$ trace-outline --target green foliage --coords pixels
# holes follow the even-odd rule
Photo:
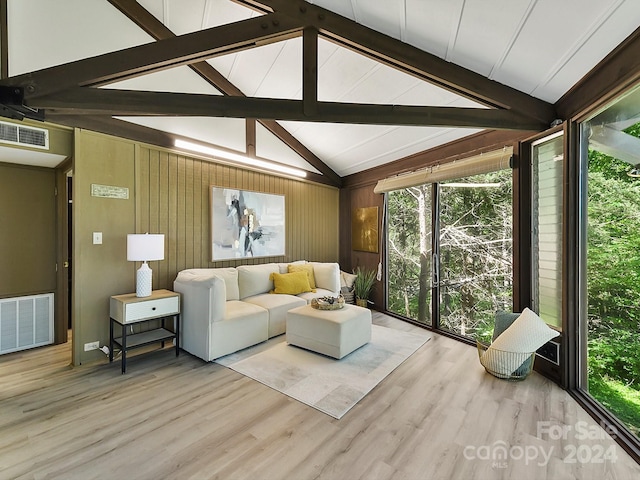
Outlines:
[[[588,291],[588,373],[589,393],[638,434],[640,424],[640,179],[626,175],[632,165],[590,149],[588,159],[587,287]],[[640,137],[640,123],[628,128],[625,132]]]
[[[374,285],[376,278],[376,271],[363,268],[362,269],[359,265],[354,272],[357,276],[354,282],[354,293],[357,299],[367,300]]]
[[[388,309],[408,318],[418,319],[420,290],[421,258],[426,261],[426,269],[430,271],[431,249],[431,210],[430,205],[431,185],[410,189],[406,189],[390,193],[388,197],[388,218],[390,223],[388,249],[389,260],[388,279]],[[428,246],[425,251],[421,253],[420,223],[418,201],[421,196],[424,203],[424,216],[422,220],[428,232],[428,237],[422,240],[422,244]],[[430,291],[425,300],[427,308],[430,301]],[[430,323],[428,316],[424,323]]]
[[[601,403],[606,408],[615,414],[619,420],[626,424],[635,435],[640,436],[640,392],[629,387],[623,383],[606,376],[602,377],[590,373],[589,378],[589,393]]]
[[[463,335],[474,336],[480,332],[492,332],[495,310],[512,308],[512,181],[510,169],[464,179],[462,183],[443,184],[440,188],[440,206],[441,324],[443,328]],[[388,197],[389,225],[389,272],[388,309],[421,322],[430,323],[429,315],[421,316],[420,311],[430,311],[432,241],[431,234],[431,185],[391,192]]]

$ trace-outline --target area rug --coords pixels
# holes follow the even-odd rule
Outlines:
[[[426,332],[405,332],[373,324],[371,342],[339,360],[315,353],[287,344],[283,335],[244,350],[219,358],[216,362],[255,380],[333,417],[339,419],[389,374],[432,337]]]

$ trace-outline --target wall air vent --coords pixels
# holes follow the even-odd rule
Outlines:
[[[3,143],[26,146],[49,150],[49,139],[48,130],[40,128],[23,126],[5,122],[0,122],[0,142]]]

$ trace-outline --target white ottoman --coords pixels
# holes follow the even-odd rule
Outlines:
[[[353,305],[346,305],[340,310],[319,310],[307,305],[288,310],[286,321],[286,341],[290,344],[339,359],[371,341],[371,313],[369,309]]]

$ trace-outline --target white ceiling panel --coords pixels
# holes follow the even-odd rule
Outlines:
[[[508,52],[511,42],[515,38],[532,2],[528,0],[514,0],[507,2],[500,0],[491,0],[487,2],[465,2],[457,32],[455,36],[455,44],[451,45],[448,60],[488,77],[490,77],[494,68]]]
[[[395,38],[401,39],[404,28],[404,21],[405,17],[404,12],[405,7],[404,0],[386,0],[382,2],[378,0],[355,0],[352,2],[355,6],[355,17],[356,21]]]
[[[465,99],[444,89],[371,59],[361,54],[320,39],[319,48],[318,99],[326,101],[353,102],[379,104],[432,105],[442,106],[451,104]],[[464,106],[478,106],[480,105],[467,100]]]
[[[272,160],[316,173],[321,173],[309,164],[305,160],[259,123],[257,123],[256,134],[256,156],[266,159]]]
[[[468,129],[444,129],[429,127],[404,127],[369,125],[351,125],[328,123],[291,122],[279,122],[290,131],[338,174],[344,176],[395,160],[479,131]]]
[[[105,53],[127,48],[153,41],[151,37],[145,33],[106,1],[102,0],[59,0],[54,2],[41,0],[8,0],[8,24],[15,26],[8,29],[9,73],[12,76]]]
[[[406,0],[406,26],[405,41],[410,44],[441,58],[447,58],[447,54],[451,40],[455,39],[460,18],[460,13],[464,0]]]
[[[190,93],[199,94],[222,95],[216,88],[212,86],[187,66],[177,67],[114,83],[103,88],[118,89],[139,90],[159,92]]]
[[[570,0],[559,2],[552,0],[538,0],[503,63],[495,72],[494,77],[497,81],[513,86],[526,93],[531,93],[537,90],[541,98],[549,97],[543,89],[538,89],[541,80],[554,74],[561,65],[563,59],[572,57],[581,47],[586,39],[585,34],[606,18],[606,14],[618,0]],[[584,72],[574,72],[576,82],[581,78]],[[603,45],[603,49],[610,51],[612,43],[608,48]],[[579,9],[580,15],[574,14]],[[640,9],[638,13],[640,19]]]
[[[622,42],[633,31],[640,26],[640,1],[630,2],[614,1],[611,6],[600,19],[600,21],[593,24],[584,33],[580,39],[580,47],[571,49],[561,58],[547,75],[541,78],[539,84],[531,93],[535,96],[549,102],[555,102],[574,84],[591,70],[595,65],[609,54],[613,46]]]
[[[388,163],[397,159],[406,157],[477,132],[477,129],[448,129],[428,127],[396,127],[386,130],[382,127],[373,127],[380,130],[380,134],[369,139],[357,146],[342,153],[333,160],[336,164],[347,166],[342,171],[341,175],[349,175],[363,170],[370,169]],[[395,147],[390,148],[391,144]]]
[[[301,90],[302,68],[301,37],[254,48],[230,56],[234,57],[229,73],[226,74],[227,78],[247,96],[282,98],[292,98]],[[217,68],[219,58],[209,62]]]
[[[232,23],[261,15],[257,12],[228,0],[137,0],[143,6],[175,34],[180,35],[216,26]]]
[[[163,22],[175,35],[180,35],[200,30],[207,27],[202,25],[205,12],[207,0],[163,0]]]
[[[302,99],[302,38],[296,38],[279,43],[257,48],[237,54],[241,60],[238,64],[248,67],[250,71],[245,71],[243,75],[252,76],[256,71],[256,64],[262,56],[265,60],[264,65],[267,69],[264,76],[255,88],[254,92],[249,91],[248,95],[256,97]],[[232,83],[239,83],[240,69],[238,69],[235,76],[237,80]],[[265,52],[271,48],[271,55]]]
[[[123,120],[164,131],[188,137],[241,152],[246,152],[246,125],[245,119],[197,117],[117,117]]]

